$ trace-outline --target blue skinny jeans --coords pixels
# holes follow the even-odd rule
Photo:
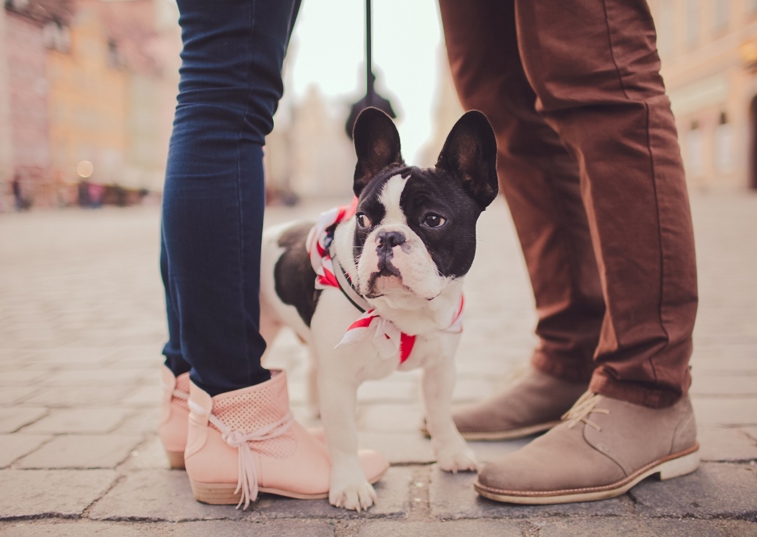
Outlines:
[[[169,338],[163,350],[167,365],[176,376],[190,370],[190,380],[212,396],[261,383],[271,378],[259,361],[267,345],[259,333],[260,248],[265,202],[265,186],[262,160],[265,137],[273,128],[273,115],[283,92],[281,68],[301,0],[178,0],[183,44],[178,100],[169,150],[163,201],[160,263],[165,292]]]

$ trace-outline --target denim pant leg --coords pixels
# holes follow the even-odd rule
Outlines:
[[[168,367],[177,375],[189,369],[192,381],[211,395],[247,387],[267,380],[271,375],[259,364],[266,345],[259,333],[260,250],[265,194],[262,159],[265,136],[271,131],[273,115],[283,91],[281,69],[299,0],[178,0],[183,46],[178,100],[168,158],[163,203],[161,267],[166,288],[167,310],[170,338],[164,350]]]

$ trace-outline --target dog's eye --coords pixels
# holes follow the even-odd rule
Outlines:
[[[369,218],[363,213],[357,213],[356,218],[357,224],[360,229],[365,229],[370,227],[371,226],[371,222]]]
[[[423,224],[431,228],[437,228],[443,226],[447,221],[445,218],[433,213],[429,213],[424,217]]]

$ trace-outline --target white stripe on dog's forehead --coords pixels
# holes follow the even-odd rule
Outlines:
[[[406,218],[400,207],[400,198],[409,177],[404,178],[399,174],[390,178],[383,187],[379,200],[385,208],[386,214],[382,222],[384,224],[394,223],[403,224],[407,224]]]

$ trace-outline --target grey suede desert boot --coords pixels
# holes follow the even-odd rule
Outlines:
[[[694,472],[700,463],[694,414],[688,397],[684,397],[669,408],[653,409],[587,392],[570,410],[562,423],[519,450],[485,465],[480,472],[474,487],[483,496],[497,501],[521,504],[553,504],[599,500],[621,495],[646,477],[656,474],[662,481]]]
[[[587,389],[589,383],[573,383],[543,373],[529,365],[522,373],[514,378],[511,386],[502,393],[478,403],[461,408],[453,413],[453,419],[461,435],[468,440],[501,440],[517,438],[545,431],[560,423],[561,417]]]

